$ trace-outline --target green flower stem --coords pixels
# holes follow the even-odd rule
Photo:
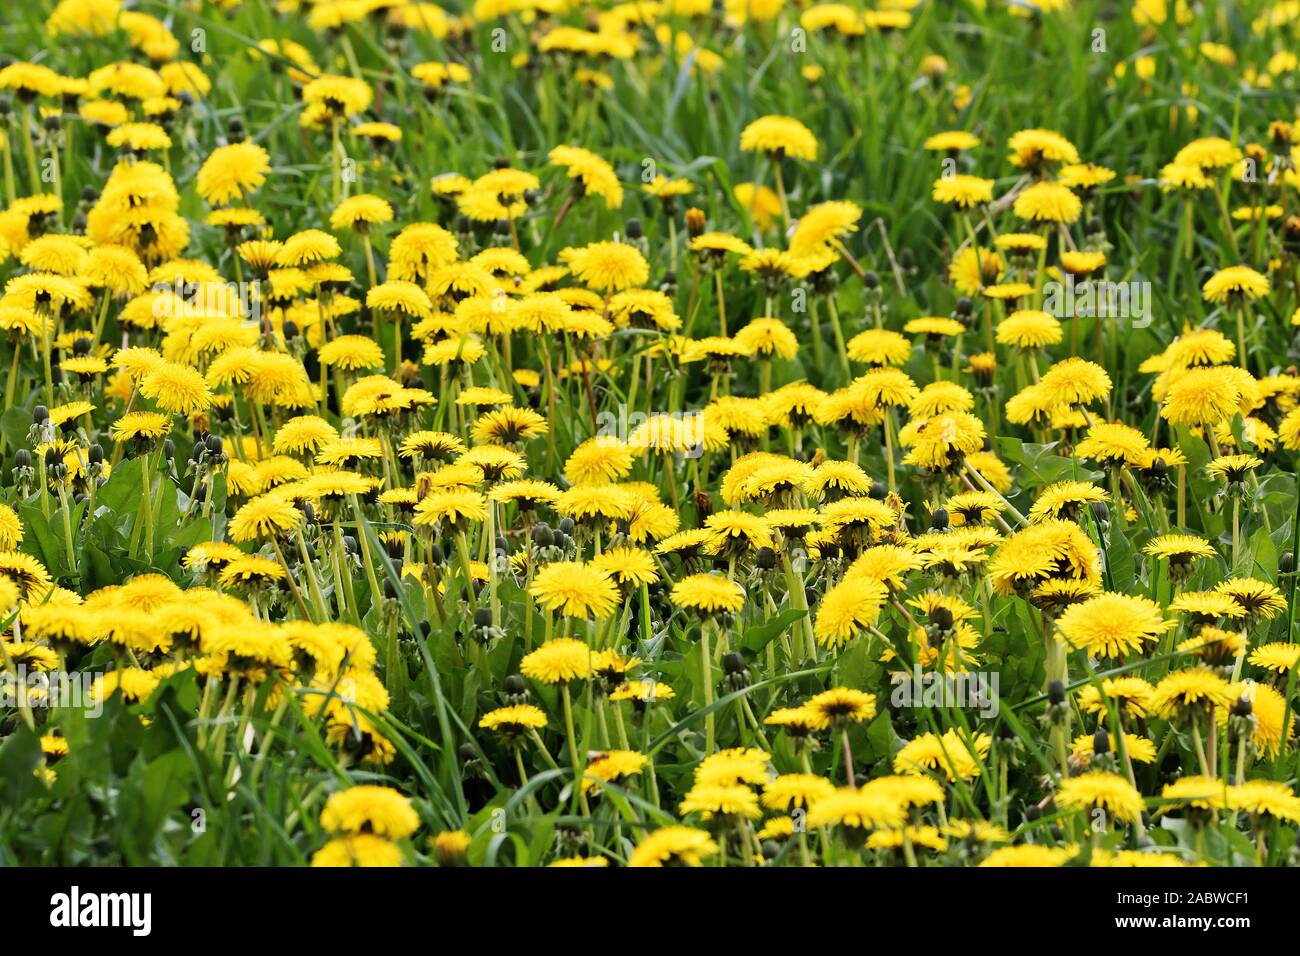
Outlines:
[[[720,335],[725,338],[728,334],[727,329],[725,298],[723,286],[723,269],[720,267],[714,271],[717,308],[718,312]]]
[[[476,611],[478,606],[477,597],[473,584],[472,567],[471,560],[466,532],[462,530],[456,533],[456,545],[458,556],[461,566],[463,583],[466,590],[471,612]]]
[[[19,112],[19,120],[22,136],[24,154],[28,168],[29,184],[29,195],[35,196],[42,192],[39,168],[31,129],[33,124],[30,104],[22,103]]]
[[[275,553],[278,560],[285,572],[287,584],[303,619],[315,623],[321,623],[314,619],[303,598],[297,586],[290,568],[286,561],[278,541],[273,537],[272,542]]]
[[[349,496],[352,509],[356,523],[357,537],[368,582],[371,589],[371,605],[377,607],[383,596],[373,564],[369,540],[366,532],[368,528],[361,511],[357,496],[354,494]]]
[[[549,769],[554,770],[560,769],[557,763],[544,743],[541,739],[536,729],[529,729],[528,733],[530,737]]]
[[[76,551],[73,541],[72,522],[72,507],[65,485],[59,484],[58,493],[60,501],[66,556],[69,567],[74,576],[80,577],[77,560]]]
[[[710,630],[713,625],[712,620],[706,619],[701,624],[701,668],[705,709],[711,708],[713,703],[712,656],[710,652]],[[706,737],[705,756],[711,755],[715,749],[715,715],[710,709],[705,718]]]
[[[582,790],[583,772],[583,767],[579,757],[577,745],[570,690],[568,683],[563,683],[561,687],[567,742],[574,779],[574,785],[575,795],[582,807],[584,814],[589,815],[586,797]]]
[[[361,615],[356,596],[352,577],[345,565],[347,560],[346,551],[343,541],[342,527],[340,522],[335,521],[333,529],[334,533],[335,556],[336,596],[342,613],[343,597],[339,590],[338,579],[342,579],[342,590],[346,595],[346,603],[353,621],[357,626],[361,626]]]
[[[271,742],[277,728],[287,710],[289,690],[280,686],[281,697],[263,734],[259,745],[258,752],[248,782],[250,789],[255,788],[272,747]]]
[[[152,482],[148,452],[143,452],[139,455],[141,468],[141,494],[139,516],[143,522],[144,536],[143,540],[144,556],[147,561],[152,561],[154,536],[153,513],[151,498],[151,486]]]
[[[12,140],[9,136],[9,125],[5,129],[5,146],[0,151],[3,157],[3,164],[6,204],[12,206],[16,199],[16,193],[15,180],[12,157],[13,152],[12,145]]]
[[[302,563],[302,567],[308,582],[310,592],[319,617],[319,621],[326,621],[330,617],[328,608],[315,573],[301,528],[295,529],[294,535]]]
[[[846,382],[852,378],[847,351],[846,343],[835,297],[834,295],[828,295],[826,299],[841,369],[845,377]]]
[[[791,606],[798,610],[808,611],[807,597],[803,580],[795,572],[788,553],[782,550],[782,567],[785,575]],[[801,621],[801,629],[806,639],[806,646],[807,654],[810,660],[815,660],[816,654],[816,646],[811,615],[805,614]]]
[[[496,533],[496,502],[489,499],[487,505],[486,539],[488,547],[488,574],[489,606],[491,610],[493,624],[498,624],[502,621],[500,605],[497,593],[497,582],[498,574],[497,570]]]

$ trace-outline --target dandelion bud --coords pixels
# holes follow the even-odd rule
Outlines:
[[[1270,124],[1271,139],[1273,152],[1280,156],[1289,156],[1292,150],[1295,133],[1292,124],[1284,121],[1275,121]]]
[[[941,78],[948,73],[948,62],[942,55],[933,54],[923,57],[920,66],[920,73],[928,79],[935,80]]]
[[[565,517],[558,523],[558,530],[566,536],[572,536],[575,529],[575,523],[572,518]]]
[[[638,240],[644,236],[644,229],[639,219],[633,218],[627,220],[625,227],[626,237],[630,240]]]
[[[1109,736],[1104,728],[1098,728],[1094,735],[1093,742],[1093,750],[1094,756],[1100,756],[1109,753],[1110,749],[1110,743]]]
[[[1052,680],[1048,686],[1048,696],[1049,702],[1053,705],[1059,705],[1065,702],[1065,691],[1064,684],[1059,680]]]
[[[1109,508],[1106,502],[1100,501],[1089,502],[1089,507],[1095,520],[1099,523],[1106,523],[1109,519]]]
[[[870,291],[878,289],[880,285],[879,277],[873,270],[867,270],[862,277],[862,283],[865,290]]]
[[[49,412],[47,406],[43,405],[37,405],[33,408],[32,415],[33,422],[38,425],[44,424],[49,418]]]
[[[949,512],[945,509],[939,508],[932,513],[931,520],[931,527],[935,530],[941,531],[948,529],[950,523]]]
[[[1286,219],[1282,225],[1282,241],[1285,248],[1293,252],[1300,251],[1300,216],[1291,216]]]
[[[20,449],[15,452],[14,461],[14,465],[15,469],[31,469],[31,455],[29,451],[25,449]]]
[[[697,208],[693,207],[686,211],[685,216],[685,223],[687,232],[689,237],[694,238],[702,235],[705,230],[706,224],[705,212]]]
[[[93,466],[103,465],[104,459],[104,450],[100,444],[93,444],[89,446],[87,453],[88,462]]]
[[[763,570],[770,570],[775,567],[775,552],[772,548],[766,547],[761,547],[756,554],[756,563],[759,568]]]
[[[1290,551],[1286,551],[1279,557],[1278,568],[1280,573],[1285,575],[1293,573],[1295,569],[1295,557],[1294,553]]]
[[[1232,708],[1232,715],[1236,717],[1250,717],[1253,711],[1253,706],[1252,702],[1247,696],[1243,695],[1237,699]]]

